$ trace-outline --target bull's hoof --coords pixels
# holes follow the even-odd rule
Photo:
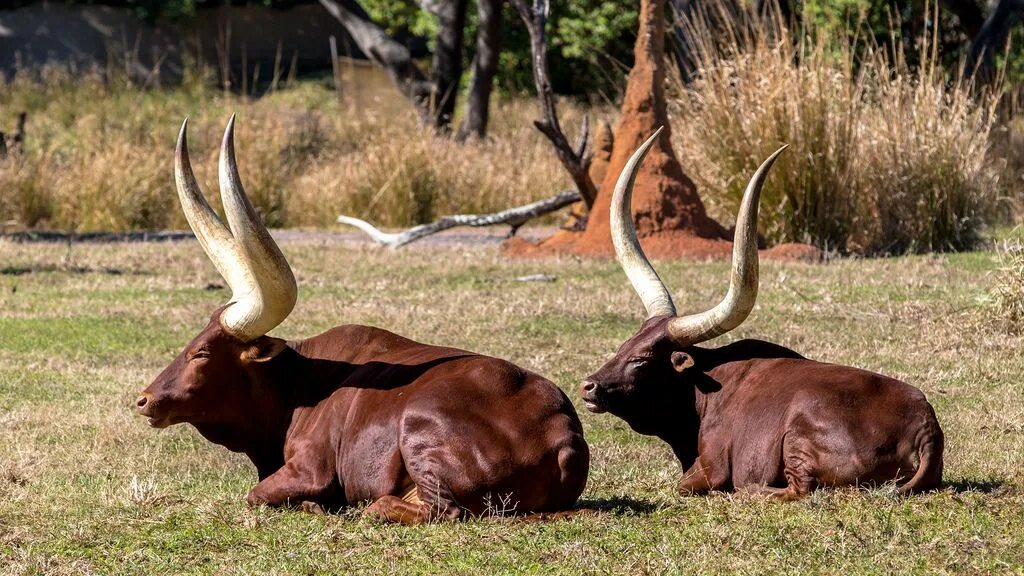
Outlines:
[[[326,510],[319,504],[315,502],[311,501],[303,501],[298,507],[301,511],[312,514],[323,515],[327,514]]]
[[[262,505],[268,505],[265,500],[257,496],[252,492],[250,492],[245,499],[246,503],[249,508],[256,508]]]
[[[387,495],[378,499],[365,509],[362,516],[378,521],[388,523],[399,523],[407,525],[420,524],[427,520],[423,512],[423,504],[410,503],[396,496]]]

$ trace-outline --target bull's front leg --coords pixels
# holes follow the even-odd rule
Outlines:
[[[319,511],[324,506],[334,506],[339,489],[334,477],[333,467],[327,463],[303,458],[293,458],[278,470],[263,480],[249,492],[246,501],[252,507],[264,504],[274,507],[285,506],[299,506],[308,511]]]
[[[690,467],[682,475],[677,488],[679,494],[683,496],[702,495],[714,490],[720,490],[727,486],[730,480],[728,472],[724,466],[706,462],[699,456]]]

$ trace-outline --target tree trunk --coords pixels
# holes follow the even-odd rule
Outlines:
[[[398,89],[413,103],[424,123],[430,121],[432,110],[431,98],[435,91],[433,85],[415,63],[408,49],[403,45],[388,36],[385,31],[370,20],[368,15],[355,0],[319,0],[326,10],[342,24],[362,52],[377,65],[384,69]]]
[[[550,9],[549,0],[512,0],[513,4],[527,28],[530,37],[533,73],[542,119],[534,121],[534,125],[549,139],[555,149],[556,155],[568,173],[588,208],[592,206],[597,194],[595,186],[589,176],[587,147],[589,134],[589,122],[585,116],[576,147],[570,144],[560,125],[555,98],[548,73],[546,24]]]
[[[466,106],[466,114],[458,134],[458,140],[462,141],[471,136],[479,138],[485,137],[489,118],[489,103],[501,48],[502,0],[478,0],[478,10],[479,24],[476,42],[476,52],[474,57],[472,74]]]
[[[949,12],[955,15],[959,21],[961,28],[968,37],[973,38],[977,36],[985,20],[982,8],[975,0],[941,0],[941,5]]]
[[[995,55],[1001,52],[1005,49],[1009,34],[1012,28],[1024,19],[1024,0],[1000,0],[982,26],[980,31],[973,39],[967,59],[967,74],[973,76],[977,85],[982,86],[991,82],[994,78],[995,70],[994,61]]]
[[[433,92],[431,100],[431,109],[435,127],[440,133],[449,131],[457,100],[462,70],[462,58],[466,13],[468,0],[422,0],[419,5],[436,16],[438,23],[438,28],[432,62]]]

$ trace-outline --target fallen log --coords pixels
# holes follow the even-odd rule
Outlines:
[[[575,190],[562,192],[550,198],[491,214],[466,214],[446,216],[432,223],[418,225],[401,232],[393,233],[384,232],[364,220],[344,215],[338,217],[336,222],[357,228],[369,236],[375,243],[393,248],[397,248],[445,230],[456,227],[481,227],[507,224],[511,226],[510,237],[527,221],[571,205],[581,200],[581,195]]]

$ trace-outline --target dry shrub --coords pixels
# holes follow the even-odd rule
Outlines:
[[[231,113],[237,113],[236,150],[243,183],[250,198],[270,226],[330,226],[340,212],[368,218],[384,226],[409,226],[449,213],[495,211],[555,194],[570,185],[547,142],[531,124],[536,112],[532,102],[497,102],[492,108],[492,138],[460,145],[420,127],[411,107],[394,91],[374,96],[361,92],[358,102],[338,102],[333,92],[318,83],[302,83],[255,100],[231,96],[195,83],[168,90],[143,90],[90,73],[76,75],[50,68],[37,75],[21,74],[0,87],[0,123],[24,109],[29,113],[25,154],[0,163],[0,222],[15,221],[20,225],[80,231],[144,229],[186,226],[176,204],[173,180],[173,145],[182,118],[190,116],[189,143],[196,177],[216,209],[221,205],[217,192],[217,157],[224,124]],[[583,112],[579,107],[565,105],[565,125],[578,125]]]
[[[1001,187],[1005,192],[1006,199],[1014,221],[1020,222],[1024,217],[1024,116],[1017,115],[1010,117],[993,131],[993,155],[1003,160],[1003,169],[1000,177]]]
[[[317,161],[314,170],[300,178],[289,200],[295,225],[327,225],[340,213],[362,217],[387,226],[407,226],[425,222],[446,214],[495,211],[543,198],[566,188],[569,184],[549,145],[530,123],[532,108],[520,103],[500,103],[492,113],[505,121],[492,127],[492,132],[501,132],[486,140],[457,144],[450,139],[434,136],[418,129],[411,115],[374,127],[349,125],[346,117],[336,119],[333,129],[339,133],[357,132],[363,135],[358,147],[335,151]],[[571,121],[580,114],[572,109],[568,115]]]
[[[13,226],[36,227],[46,227],[52,217],[55,209],[55,203],[52,193],[45,184],[46,169],[47,163],[45,158],[26,159],[24,155],[18,154],[0,162],[0,227]]]
[[[745,11],[740,24],[721,30],[722,19],[705,18],[687,23],[698,46],[699,75],[691,85],[681,88],[676,104],[682,120],[675,122],[682,155],[715,215],[730,222],[747,179],[765,157],[784,142],[791,147],[775,166],[764,190],[762,230],[771,242],[808,242],[826,249],[869,254],[970,249],[978,243],[982,227],[994,217],[997,198],[998,171],[987,150],[994,117],[995,98],[975,98],[960,78],[945,78],[934,58],[912,71],[895,48],[895,58],[876,47],[837,43],[810,30],[797,41],[779,17],[762,18]]]
[[[1024,330],[1024,244],[1019,240],[1011,240],[1004,241],[999,250],[1000,264],[993,293],[1000,320],[1011,330],[1019,333]]]

